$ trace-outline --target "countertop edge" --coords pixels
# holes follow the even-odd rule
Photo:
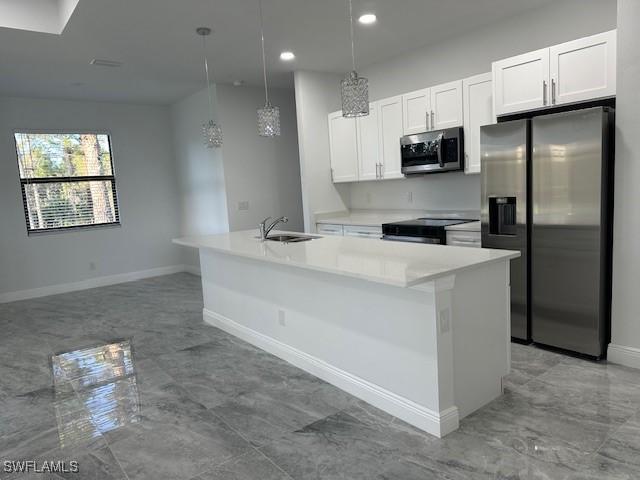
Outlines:
[[[218,248],[214,246],[204,245],[199,245],[184,238],[172,239],[172,243],[183,246],[200,249],[208,249],[225,255],[262,261],[268,263],[287,266],[350,278],[366,281],[378,284],[402,288],[408,288],[413,287],[451,275],[501,261],[510,261],[520,256],[520,252],[513,252],[497,258],[484,260],[470,265],[452,268],[448,270],[431,274],[421,278],[406,282],[395,282],[392,280],[386,280],[379,277],[373,277],[335,270],[293,261],[282,261],[278,259],[265,257],[248,253],[233,251],[223,248]],[[467,247],[450,247],[453,248],[469,248]]]

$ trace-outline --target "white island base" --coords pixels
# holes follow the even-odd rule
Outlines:
[[[325,237],[297,244],[261,243],[253,237],[255,232],[238,232],[226,235],[179,239],[175,243],[200,248],[205,321],[266,351],[433,435],[441,437],[457,429],[459,420],[502,394],[502,377],[508,373],[510,361],[509,262],[518,253],[455,247],[403,244],[366,239]],[[465,260],[447,267],[447,255]]]

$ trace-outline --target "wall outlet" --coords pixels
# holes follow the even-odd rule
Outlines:
[[[237,205],[238,211],[248,211],[249,209],[249,201],[239,201]]]
[[[407,191],[407,201],[409,204],[413,203],[413,192],[409,191],[408,193]]]
[[[280,326],[286,326],[285,313],[285,311],[281,309],[279,309],[278,312],[278,321]]]
[[[439,312],[439,316],[440,334],[444,334],[449,332],[451,328],[450,321],[450,308],[445,308]]]

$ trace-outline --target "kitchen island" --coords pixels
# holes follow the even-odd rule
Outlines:
[[[308,241],[289,243],[260,240],[254,230],[226,234],[175,239],[176,244],[199,249],[204,301],[204,321],[255,345],[387,412],[423,430],[440,437],[458,428],[459,420],[502,394],[502,377],[508,373],[510,361],[509,261],[520,254],[512,251],[392,242],[351,237],[317,237]]]

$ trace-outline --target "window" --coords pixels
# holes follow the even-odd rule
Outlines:
[[[26,223],[28,233],[94,226],[119,224],[119,216],[115,178],[113,169],[110,138],[107,134],[85,133],[45,133],[35,132],[21,133],[15,132],[15,138]]]

